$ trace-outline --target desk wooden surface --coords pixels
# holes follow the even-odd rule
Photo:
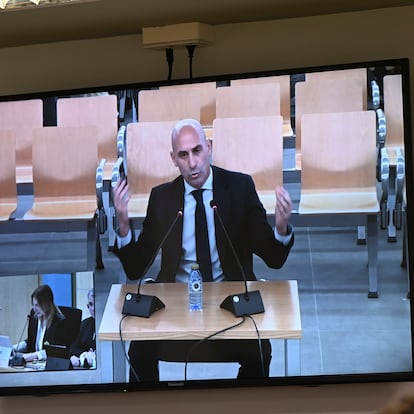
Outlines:
[[[243,282],[204,283],[204,309],[200,312],[188,312],[187,285],[182,283],[160,283],[142,284],[140,293],[154,295],[164,302],[165,308],[154,313],[148,318],[128,316],[122,321],[122,336],[124,340],[201,339],[220,330],[235,324],[241,320],[228,311],[220,308],[220,304],[227,295],[245,292]],[[260,333],[260,338],[300,339],[302,334],[297,282],[294,280],[282,281],[248,282],[248,290],[260,290],[265,308],[265,313],[252,315]],[[99,339],[105,341],[120,341],[119,325],[124,298],[126,293],[136,293],[137,285],[126,285],[114,284],[111,288],[107,301],[99,330]],[[248,317],[243,325],[235,328],[213,338],[239,339],[258,338],[253,322]]]

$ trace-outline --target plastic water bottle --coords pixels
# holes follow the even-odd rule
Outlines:
[[[202,277],[201,273],[199,269],[199,265],[195,263],[191,265],[191,270],[188,281],[189,311],[201,311],[203,307],[203,284]]]

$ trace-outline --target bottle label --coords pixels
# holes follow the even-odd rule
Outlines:
[[[199,292],[201,289],[201,285],[199,281],[192,281],[191,284],[191,288],[193,291],[194,292]]]

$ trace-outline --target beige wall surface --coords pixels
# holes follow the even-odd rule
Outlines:
[[[322,65],[346,63],[403,57],[413,58],[414,50],[412,45],[414,6],[314,17],[215,26],[215,45],[196,49],[193,61],[193,77]],[[141,34],[109,38],[51,43],[0,49],[0,61],[4,64],[0,79],[0,95],[147,81],[167,80],[168,69],[164,51],[160,50],[143,49]],[[172,79],[188,78],[188,65],[187,50],[178,47],[175,51]]]
[[[342,63],[405,57],[414,58],[414,6],[400,8],[275,21],[215,26],[215,45],[195,50],[193,72],[194,77]],[[149,391],[134,393],[69,394],[43,397],[0,397],[0,413],[11,414],[32,411],[47,413],[72,414],[76,412],[122,413],[143,412],[157,413],[174,412],[187,413],[195,407],[200,414],[213,412],[268,413],[372,413],[400,389],[412,385],[404,383],[370,383],[364,384],[323,385],[318,387],[296,386],[195,390]],[[2,68],[0,79],[0,95],[159,80],[166,80],[168,71],[164,52],[142,49],[140,35],[55,43],[0,49]],[[188,61],[185,49],[176,51],[173,70],[173,79],[188,78]],[[414,80],[414,65],[411,69],[411,90]]]

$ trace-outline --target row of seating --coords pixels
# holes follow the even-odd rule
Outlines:
[[[98,128],[94,126],[73,126],[69,127],[42,127],[33,129],[32,146],[33,203],[30,207],[18,212],[18,201],[16,177],[16,143],[14,131],[0,130],[2,145],[0,169],[0,233],[5,234],[42,232],[63,232],[84,230],[88,241],[86,254],[87,260],[86,268],[73,270],[90,270],[101,263],[100,234],[105,233],[107,223],[103,200],[103,173],[105,162],[103,158],[98,164]]]
[[[0,169],[0,220],[10,225],[1,227],[1,232],[12,232],[17,230],[21,232],[42,231],[49,228],[58,231],[66,231],[70,228],[86,227],[87,237],[87,270],[102,266],[102,259],[99,235],[105,233],[107,222],[103,199],[104,180],[110,180],[114,162],[122,151],[124,126],[118,134],[118,119],[117,96],[104,93],[90,96],[56,98],[56,127],[43,127],[43,103],[40,99],[0,102],[0,135],[2,150],[2,161]],[[29,184],[33,185],[33,205],[20,217],[15,217],[18,204],[16,184]],[[71,222],[70,226],[61,225],[65,222]],[[45,223],[39,226],[37,222]],[[91,247],[96,242],[96,248]]]
[[[106,158],[104,175],[106,179],[110,178],[110,171],[116,159],[115,151],[118,157],[123,155],[123,128],[117,134],[117,112],[115,95],[106,95],[97,97],[66,98],[57,100],[57,112],[58,124],[62,126],[93,124],[99,127],[98,142],[98,151],[100,158]],[[308,74],[312,81],[297,83],[297,116],[301,119],[303,113],[335,111],[335,102],[339,102],[338,110],[361,110],[364,101],[361,97],[361,91],[365,89],[359,87],[360,82],[356,82],[354,78],[346,79],[344,83],[338,84],[338,80],[324,80],[326,87],[321,88],[321,84],[314,79],[317,74]],[[243,116],[262,114],[271,115],[279,112],[279,99],[274,99],[279,89],[279,84],[275,83],[272,87],[267,83],[263,83],[264,88],[260,88],[256,85],[241,85],[237,87],[238,83],[232,87],[217,88],[217,109],[220,117]],[[159,94],[161,90],[157,91],[141,91],[140,118],[150,121],[159,120],[158,118],[171,117],[174,113],[161,115],[163,106],[177,109],[177,102],[190,103],[178,113],[185,113],[192,117],[200,118],[198,111],[200,107],[196,102],[199,97],[197,93],[193,95],[193,99],[180,99],[177,93],[184,89],[171,87],[172,89],[167,88],[169,95]],[[296,140],[297,155],[300,156],[301,138],[301,122],[297,125]],[[26,145],[25,152],[31,153],[30,132],[25,130]],[[194,92],[198,89],[199,85],[186,85]],[[17,144],[17,171],[19,171],[19,148]],[[22,113],[15,108],[11,111],[14,115]],[[118,137],[116,147],[114,141],[114,136]],[[260,100],[251,99],[260,95]],[[187,87],[186,96],[190,96]],[[253,90],[260,91],[256,95]],[[243,84],[248,80],[241,80]],[[248,79],[255,82],[257,79]],[[192,108],[195,113],[189,112]],[[335,71],[330,74],[343,71]],[[38,101],[36,103],[38,112]],[[211,90],[212,83],[209,86]]]
[[[211,90],[214,85],[215,97],[215,112],[211,112],[208,119],[206,105],[208,93],[200,94],[199,85],[187,85],[186,97],[183,101],[178,98],[183,89],[179,87],[164,87],[171,98],[167,99],[165,94],[159,95],[163,88],[156,91],[140,91],[139,108],[139,122],[117,129],[117,111],[115,95],[103,95],[95,97],[63,98],[57,101],[57,121],[60,129],[64,125],[84,125],[95,124],[98,130],[93,133],[97,137],[98,155],[94,160],[105,159],[105,163],[100,164],[101,177],[107,180],[111,178],[112,168],[116,163],[116,156],[121,156],[126,160],[125,167],[132,182],[143,183],[141,188],[137,188],[137,194],[147,194],[149,188],[161,181],[169,178],[177,173],[169,158],[169,140],[167,140],[168,149],[161,151],[159,145],[155,145],[157,164],[153,162],[154,158],[150,156],[148,148],[154,145],[154,136],[159,133],[160,142],[169,135],[173,124],[182,117],[192,117],[205,120],[209,119],[210,125],[205,125],[209,135],[213,140],[213,162],[226,167],[225,163],[230,161],[226,155],[220,160],[220,146],[227,150],[231,144],[236,148],[247,147],[252,144],[251,136],[257,138],[259,130],[257,124],[245,118],[254,111],[262,112],[268,110],[266,118],[279,118],[272,126],[268,127],[263,122],[263,130],[260,134],[272,135],[271,131],[277,131],[278,139],[271,142],[272,147],[277,148],[281,151],[269,151],[270,146],[264,146],[264,153],[259,157],[258,170],[246,171],[251,173],[255,178],[259,191],[263,182],[271,176],[270,170],[277,170],[277,174],[282,175],[281,159],[282,155],[284,130],[286,133],[286,120],[285,115],[279,115],[285,106],[280,99],[274,99],[282,92],[282,83],[276,83],[271,87],[264,80],[261,87],[254,85],[239,85],[235,80],[232,86],[216,88],[215,82],[208,85]],[[339,102],[344,101],[337,92],[343,90],[343,94],[352,103],[344,110],[352,112],[358,112],[364,108],[366,86],[355,86],[361,83],[354,80],[341,82],[329,80],[324,80],[324,85],[332,84],[332,87],[322,87],[320,82],[309,77],[308,81],[297,83],[296,94],[296,118],[301,120],[296,126],[296,144],[302,148],[304,136],[302,129],[302,118],[305,119],[307,111],[300,112],[301,102],[307,102],[315,108],[318,102]],[[164,108],[175,110],[181,106],[185,107],[187,111],[192,110],[173,119],[163,132],[152,133],[151,143],[136,150],[130,148],[126,149],[124,144],[129,145],[129,138],[125,141],[124,133],[128,138],[136,134],[141,134],[140,129],[145,123],[152,124],[155,120],[143,121],[146,117],[164,114]],[[128,165],[140,165],[141,171],[137,173],[136,180],[131,176],[134,172],[128,170]],[[144,96],[158,96],[154,106],[145,104]],[[141,196],[141,200],[136,207],[137,211],[145,211],[146,203],[146,198]],[[263,198],[264,204],[269,211],[274,208],[273,203]],[[242,146],[237,144],[243,133],[249,131]],[[348,137],[344,137],[339,146],[343,150],[345,141],[352,148]],[[234,116],[231,124],[227,124],[229,117],[238,106],[239,110]],[[261,91],[258,95],[264,105],[253,99],[255,95],[252,91]],[[263,173],[260,169],[265,160],[270,168]],[[173,170],[165,174],[162,170],[163,165],[168,165]],[[167,160],[158,163],[160,153],[165,153]],[[142,153],[146,154],[147,163],[138,160]],[[269,191],[268,183],[265,183],[261,192],[264,197],[264,191]],[[247,158],[240,153],[236,163]],[[194,99],[188,99],[190,89],[194,92]],[[258,149],[256,144],[254,149],[250,148],[249,156]],[[102,204],[98,198],[98,209],[103,211]],[[100,228],[104,228],[105,218],[102,213],[102,224]],[[147,172],[151,170],[155,170],[155,178]],[[328,104],[326,111],[337,108]],[[334,99],[321,99],[324,94]],[[358,102],[357,110],[353,110],[354,102]],[[111,159],[101,156],[111,153]],[[302,190],[306,190],[306,180],[302,185]],[[299,212],[304,213],[303,204],[299,208]],[[230,143],[226,142],[226,138],[231,138]],[[232,95],[233,91],[238,91],[237,95]],[[26,138],[31,136],[30,132],[26,134]],[[320,158],[320,147],[311,145],[318,148]],[[20,152],[16,151],[17,160]],[[248,80],[240,80],[241,84]],[[272,194],[274,186],[269,190]],[[278,115],[271,116],[275,111]],[[246,168],[235,168],[228,166],[233,169],[242,169]],[[253,78],[250,82],[257,82]],[[186,107],[185,102],[191,104]],[[225,119],[219,116],[226,115]],[[137,157],[136,163],[133,157]],[[136,208],[132,205],[132,211]]]
[[[232,79],[228,86],[217,86],[215,82],[196,83],[192,84],[161,87],[156,89],[138,91],[138,121],[163,121],[180,119],[186,117],[198,118],[209,134],[214,119],[233,117],[281,115],[283,119],[283,136],[294,136],[291,120],[291,93],[290,76],[286,75],[255,78]],[[315,100],[323,106],[321,110],[335,111],[358,110],[366,109],[367,104],[362,102],[366,94],[366,69],[360,69],[356,79],[355,70],[338,71],[315,74],[307,74],[312,81],[298,82],[295,90],[312,82],[316,89],[308,95],[311,100]],[[309,104],[307,100],[302,98],[302,94],[299,90],[299,101],[295,98],[293,106],[300,118],[301,113],[320,112],[316,106]],[[348,84],[358,93],[358,104],[347,105],[344,101],[355,102],[354,95],[349,93]],[[338,83],[345,82],[342,87],[338,87]],[[363,83],[361,78],[365,79],[365,91]]]
[[[290,76],[278,76],[232,80],[230,86],[217,87],[215,82],[210,82],[161,87],[156,90],[139,90],[138,121],[156,121],[173,120],[189,117],[201,120],[209,135],[213,121],[218,118],[271,115],[279,115],[283,116],[284,136],[292,135],[290,104]],[[300,169],[301,138],[301,116],[306,113],[325,112],[356,111],[366,109],[367,104],[366,69],[350,69],[348,70],[310,73],[306,74],[306,81],[297,83],[294,103],[296,123],[296,149],[298,160],[296,168]],[[96,96],[70,97],[56,99],[57,126],[70,126],[95,125],[99,128],[98,141],[98,156],[107,160],[104,173],[105,179],[110,179],[110,172],[116,159],[120,155],[122,138],[118,133],[118,112],[116,95],[103,94]],[[17,182],[32,182],[31,161],[31,131],[42,126],[42,102],[39,98],[25,101],[0,102],[0,124],[3,129],[13,129],[16,133],[16,148]],[[387,81],[390,76],[384,76],[384,95],[400,93],[402,87]],[[387,143],[397,134],[391,134],[393,122],[389,121],[390,132]],[[387,109],[389,119],[393,118],[391,112],[394,105]]]
[[[329,192],[337,195],[343,187],[344,191],[352,189],[352,194],[356,195],[359,189],[372,191],[376,199],[376,120],[374,111],[360,111],[325,114],[309,114],[303,116],[304,155],[304,163],[301,176],[302,184],[302,195],[324,188]],[[274,213],[274,187],[283,183],[283,120],[281,116],[264,116],[262,117],[228,118],[214,119],[213,124],[212,162],[225,168],[246,172],[253,176],[257,189],[269,214]],[[126,130],[126,153],[124,157],[124,168],[127,172],[132,198],[130,208],[131,215],[135,217],[144,217],[148,195],[152,187],[162,182],[172,180],[179,173],[170,158],[170,133],[176,121],[146,122],[128,123]],[[299,214],[312,214],[313,210],[326,209],[326,199],[319,209],[312,208],[312,203],[302,202],[299,207]],[[344,211],[349,212],[360,208],[356,203],[360,202],[359,197],[354,197],[355,201]],[[336,202],[339,207],[329,209],[333,212],[339,211],[341,202]],[[368,203],[371,208],[378,210],[377,204]]]
[[[106,158],[104,175],[109,180],[113,164],[118,156],[118,118],[117,97],[113,95],[103,94],[95,96],[59,98],[56,102],[57,127],[66,127],[94,126],[97,128],[96,137],[98,145],[98,159]],[[0,102],[0,127],[4,129],[13,131],[15,138],[16,183],[33,183],[32,158],[32,149],[33,131],[43,127],[43,101],[39,99],[28,99],[30,100],[10,101]]]
[[[316,217],[318,224],[322,225],[321,217],[330,225],[359,225],[368,226],[369,281],[369,295],[377,297],[377,235],[377,218],[379,211],[376,184],[376,118],[374,110],[336,113],[303,115],[302,126],[303,143],[300,200],[293,222],[308,225],[313,223],[311,216]],[[274,116],[214,119],[213,123],[212,162],[222,167],[245,172],[253,176],[258,193],[269,215],[274,214],[275,197],[274,188],[283,182],[283,120],[280,116]],[[113,186],[120,175],[119,169],[122,163],[127,174],[131,195],[129,208],[130,218],[141,221],[145,215],[150,190],[154,185],[173,179],[178,173],[169,156],[171,130],[176,121],[162,122],[145,122],[129,123],[126,128],[126,157],[119,161],[113,172]],[[338,220],[326,220],[327,216],[338,218]],[[112,217],[114,226],[116,226],[116,217]]]
[[[33,192],[33,206],[22,215],[24,220],[72,219],[91,220],[96,213],[97,205],[97,184],[100,177],[104,159],[98,165],[98,146],[97,142],[98,130],[95,126],[85,126],[81,127],[45,127],[33,129],[32,148]],[[15,133],[11,130],[0,130],[0,139],[2,140],[1,163],[2,172],[1,177],[2,220],[9,220],[17,206],[16,165]]]

